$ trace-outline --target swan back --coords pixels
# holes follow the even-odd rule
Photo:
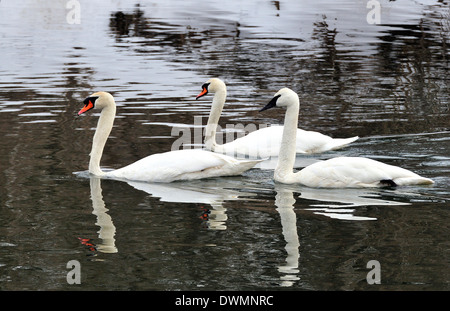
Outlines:
[[[229,176],[238,175],[252,168],[262,160],[238,160],[228,156],[199,149],[187,149],[185,150],[177,150],[148,156],[122,168],[107,173],[105,177],[127,180],[147,182],[171,182],[177,180],[187,180],[225,176]]]
[[[414,185],[425,185],[435,183],[430,179],[426,178],[419,175],[406,169],[387,164],[371,159],[359,157],[337,157],[322,162],[318,162],[308,166],[295,174],[297,181],[307,186],[312,187],[338,188],[351,187],[355,188],[366,187],[395,186]]]

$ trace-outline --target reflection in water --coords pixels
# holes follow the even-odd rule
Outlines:
[[[112,12],[109,19],[110,34],[128,50],[132,49],[140,56],[156,53],[155,47],[164,47],[163,57],[170,59],[178,66],[183,63],[188,65],[190,70],[199,70],[201,75],[226,77],[242,81],[255,88],[256,93],[271,89],[279,89],[280,84],[287,83],[301,94],[308,108],[302,118],[303,126],[337,135],[356,127],[360,136],[394,132],[401,133],[428,131],[430,127],[442,129],[446,127],[448,116],[446,101],[448,90],[447,66],[448,50],[448,5],[434,1],[424,4],[383,1],[383,25],[369,25],[365,17],[368,11],[364,3],[356,1],[346,1],[337,5],[331,1],[323,0],[315,3],[275,2],[259,6],[258,14],[250,14],[251,4],[218,3],[212,2],[207,14],[199,14],[196,4],[176,4],[184,8],[169,12],[165,10],[155,13],[137,5],[134,10]],[[215,16],[213,24],[210,19],[211,15]],[[409,13],[403,13],[407,6]]]
[[[298,238],[302,240],[302,260],[297,268],[294,261],[298,251],[293,227],[285,242],[289,260],[280,259],[277,265],[291,267],[291,273],[282,273],[286,279],[301,277],[293,286],[295,290],[308,282],[321,289],[355,288],[346,281],[355,277],[355,260],[376,253],[384,266],[383,275],[392,277],[392,290],[448,289],[448,262],[444,245],[448,236],[449,160],[449,122],[449,4],[442,0],[382,0],[382,25],[368,25],[366,1],[207,1],[200,4],[190,1],[122,1],[83,2],[82,9],[83,18],[81,24],[71,25],[66,22],[66,1],[0,1],[0,27],[2,31],[0,78],[0,162],[6,169],[0,174],[1,244],[21,246],[14,251],[7,247],[0,247],[2,288],[15,290],[32,289],[61,289],[60,282],[48,281],[49,264],[62,257],[60,251],[67,247],[65,239],[51,239],[73,234],[65,225],[69,211],[58,206],[69,207],[76,216],[84,206],[77,195],[85,185],[66,178],[71,172],[84,169],[84,160],[91,144],[88,118],[73,120],[81,98],[85,98],[92,89],[109,91],[121,99],[122,108],[108,148],[115,151],[107,154],[104,164],[110,167],[117,163],[130,163],[149,154],[169,150],[174,139],[169,128],[175,123],[190,126],[196,116],[207,117],[211,106],[193,100],[199,83],[212,76],[220,76],[230,85],[230,101],[225,110],[222,124],[264,124],[281,123],[284,113],[266,118],[255,111],[280,86],[289,86],[301,94],[302,106],[301,127],[337,136],[359,136],[367,138],[342,153],[370,157],[406,166],[436,179],[436,185],[419,191],[426,194],[420,197],[386,189],[368,193],[319,191],[303,188],[291,189],[295,194],[295,209],[281,208],[283,231],[287,233],[286,219],[293,223],[292,212],[298,214]],[[257,279],[262,270],[271,272],[270,280],[281,276],[271,263],[258,258],[253,271],[245,264],[240,266],[231,260],[226,262],[222,250],[239,251],[250,244],[257,248],[268,244],[259,234],[249,237],[248,230],[260,227],[248,218],[231,219],[235,208],[248,209],[246,188],[253,192],[261,209],[274,211],[272,174],[262,169],[250,173],[253,184],[238,182],[225,186],[237,190],[238,201],[210,200],[208,219],[210,228],[229,228],[225,231],[192,232],[191,219],[180,219],[178,235],[164,245],[180,254],[167,261],[162,251],[159,256],[143,247],[138,251],[155,259],[148,270],[130,256],[117,256],[98,271],[117,271],[114,287],[129,290],[131,279],[147,277],[148,282],[134,283],[136,289],[157,288],[164,290],[198,289],[199,273],[174,273],[180,266],[179,258],[193,263],[204,250],[189,245],[189,252],[179,252],[184,241],[232,234],[235,238],[222,248],[211,248],[211,262],[225,263],[218,269],[211,268],[211,280],[202,284],[209,289],[231,289],[248,286],[248,279]],[[98,180],[92,180],[92,202],[100,237],[99,250],[116,251],[114,227],[103,202]],[[42,271],[7,271],[31,258],[34,263],[42,262]],[[98,283],[83,282],[83,289],[103,289],[100,284],[110,284],[109,273],[98,273]],[[304,220],[316,227],[332,223],[315,240],[302,225]],[[136,229],[149,230],[148,223],[133,223],[134,217],[146,212],[136,208],[136,214],[122,211]],[[114,204],[126,205],[135,197],[135,190],[114,198]],[[219,196],[221,189],[197,184],[196,197],[206,188]],[[266,233],[281,229],[275,220],[262,229]],[[259,278],[255,289],[266,290],[272,287]],[[126,237],[141,246],[143,237],[138,234]],[[411,137],[412,133],[435,133],[430,137]],[[362,230],[349,237],[345,233],[355,228]],[[321,253],[305,251],[319,245]],[[47,243],[59,243],[54,253]],[[236,230],[231,233],[231,220],[236,221]],[[343,276],[338,266],[350,269]],[[125,265],[142,269],[122,269]],[[158,279],[150,273],[158,269]],[[356,289],[368,289],[359,283]],[[83,231],[83,223],[75,232]],[[329,153],[319,158],[337,155]],[[360,253],[366,249],[375,253]]]
[[[395,206],[406,205],[410,205],[410,203],[400,202],[381,198],[382,192],[376,192],[376,190],[352,189],[315,189],[306,187],[302,188],[300,197],[304,199],[317,201],[321,203],[311,204],[312,208],[307,209],[315,212],[314,213],[337,219],[350,220],[376,220],[376,218],[352,215],[355,211],[354,207],[375,205],[377,206],[384,205],[382,206],[390,205]]]
[[[304,199],[318,201],[314,204],[309,204],[314,208],[306,208],[303,210],[313,211],[314,214],[321,215],[335,219],[357,221],[375,220],[377,218],[353,215],[355,211],[354,207],[363,206],[388,206],[410,205],[410,203],[400,202],[382,198],[383,194],[382,189],[377,192],[363,189],[318,189],[303,187],[301,188],[289,185],[276,184],[275,189],[277,193],[275,199],[276,209],[280,216],[283,236],[286,242],[285,248],[287,255],[284,265],[278,266],[278,271],[283,274],[280,278],[281,280],[281,285],[286,287],[295,285],[295,281],[300,280],[299,273],[300,244],[297,229],[297,217],[293,207],[297,200],[294,197],[294,192],[302,192],[299,198]]]
[[[97,250],[104,253],[114,253],[118,252],[118,251],[115,245],[115,240],[114,238],[116,230],[111,217],[107,213],[108,209],[106,207],[102,197],[101,180],[100,178],[92,177],[90,179],[91,198],[93,207],[93,214],[97,216],[97,220],[96,225],[100,226],[100,230],[98,232],[98,237],[102,240],[101,244],[96,246]]]
[[[208,226],[208,228],[215,230],[226,230],[226,222],[228,218],[226,213],[227,209],[221,204],[212,204],[210,205],[214,208],[212,210],[210,209],[205,209],[205,211],[202,217],[202,219],[206,221]]]
[[[281,281],[281,286],[291,286],[300,278],[296,275],[299,271],[298,266],[300,254],[299,251],[299,240],[297,232],[297,227],[296,216],[294,209],[295,199],[292,191],[288,189],[280,187],[276,187],[277,194],[275,200],[276,209],[280,216],[283,235],[286,242],[285,248],[287,253],[286,264],[278,267],[278,271],[284,274],[280,277]]]
[[[242,200],[244,196],[247,201],[252,197],[257,197],[256,193],[249,192],[245,190],[240,179],[226,178],[195,180],[187,182],[159,183],[152,183],[129,181],[125,181],[131,186],[136,189],[147,193],[163,202],[205,204],[211,205],[212,209],[205,208],[202,218],[207,221],[208,227],[215,230],[225,230],[227,218],[226,209],[222,204],[226,201]],[[73,172],[77,176],[81,178],[90,178],[91,188],[91,198],[93,203],[94,213],[98,219],[98,223],[102,228],[99,237],[113,242],[109,245],[114,245],[114,238],[115,228],[110,217],[106,212],[108,211],[102,198],[102,191],[100,183],[101,178],[92,177],[88,171]]]
[[[299,199],[305,199],[308,207],[302,210],[312,211],[314,214],[321,215],[335,219],[356,221],[377,220],[373,217],[361,216],[354,215],[356,210],[355,207],[370,206],[401,206],[410,205],[412,203],[404,202],[406,197],[422,196],[419,194],[409,193],[404,190],[399,190],[391,191],[380,189],[359,189],[355,188],[341,189],[327,189],[303,187],[292,185],[282,185],[284,188],[278,188],[282,186],[278,183],[276,187],[278,194],[282,191],[285,200],[291,200],[295,203],[293,192],[299,193]],[[402,201],[399,201],[392,197],[398,195]],[[286,191],[290,193],[292,198],[287,197]]]
[[[146,192],[154,197],[158,197],[163,202],[186,203],[198,203],[211,205],[212,210],[207,209],[204,213],[203,219],[206,220],[209,228],[215,230],[225,230],[227,218],[226,209],[223,205],[223,201],[238,200],[243,196],[248,197],[256,194],[231,189],[238,186],[234,179],[224,179],[214,179],[199,181],[179,182],[168,184],[161,184],[138,182],[133,182],[129,181],[128,184],[137,189]]]

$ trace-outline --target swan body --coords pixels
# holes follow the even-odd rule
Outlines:
[[[219,153],[230,154],[238,154],[264,158],[274,156],[278,156],[280,148],[283,130],[283,126],[273,126],[262,128],[252,132],[245,136],[228,143],[220,145],[216,143],[216,128],[226,100],[226,86],[224,82],[217,78],[211,78],[202,87],[202,92],[195,98],[197,99],[209,93],[214,93],[212,105],[205,133],[205,143],[206,149]],[[332,138],[318,132],[302,130],[298,128],[297,130],[296,153],[303,154],[311,154],[340,149],[357,140],[358,136],[347,138]]]
[[[277,166],[274,173],[274,179],[278,182],[289,184],[298,183],[309,187],[320,188],[355,188],[389,186],[420,185],[433,184],[432,180],[421,176],[408,170],[398,167],[390,165],[371,159],[359,157],[338,157],[312,164],[295,173],[293,171],[293,167],[296,155],[296,151],[295,147],[299,107],[299,99],[297,94],[288,88],[284,88],[276,93],[274,97],[261,111],[275,107],[286,107],[286,113],[282,141]]]
[[[355,188],[389,186],[400,186],[422,184],[433,184],[431,180],[420,176],[408,170],[367,158],[357,157],[336,157],[323,162],[318,162],[308,166],[298,172],[296,177],[305,185],[311,187],[336,188],[343,188],[348,187]]]
[[[152,155],[146,157],[126,166],[116,170],[105,172],[101,170],[100,165],[101,158],[106,141],[112,129],[116,110],[116,105],[113,96],[106,92],[97,92],[86,98],[84,102],[85,106],[79,111],[78,116],[93,108],[101,109],[101,112],[93,140],[92,149],[90,154],[89,171],[94,176],[134,181],[153,182],[170,182],[178,180],[187,180],[226,176],[238,175],[255,166],[261,160],[246,160],[242,161],[225,155],[218,154],[208,151],[196,149],[171,151]]]

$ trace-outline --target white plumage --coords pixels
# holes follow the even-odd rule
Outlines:
[[[295,174],[293,171],[293,167],[296,155],[296,138],[299,107],[299,99],[297,94],[288,88],[284,88],[276,93],[274,97],[261,111],[274,107],[286,107],[285,121],[281,146],[278,162],[274,174],[274,179],[279,182],[289,184],[298,183],[310,187],[321,188],[369,187],[390,186],[397,186],[427,184],[434,184],[432,180],[421,176],[408,170],[398,167],[390,165],[371,159],[359,157],[338,157],[315,163],[304,168]]]
[[[136,181],[167,182],[171,182],[177,180],[187,180],[207,178],[213,177],[238,175],[247,170],[255,166],[259,161],[249,161],[238,160],[231,157],[199,149],[191,149],[189,150],[179,150],[156,154],[148,156],[125,167],[106,173],[105,177],[109,177]]]
[[[217,78],[211,78],[202,87],[202,92],[196,97],[199,98],[209,93],[214,93],[214,95],[205,135],[205,144],[206,148],[215,152],[226,154],[237,154],[263,158],[275,156],[278,156],[280,149],[283,130],[283,126],[273,126],[262,128],[252,132],[245,136],[221,145],[216,143],[216,130],[226,99],[227,92],[225,83],[221,80]],[[296,153],[303,154],[311,154],[340,149],[357,140],[358,136],[347,138],[333,138],[318,132],[308,131],[298,128],[296,139]]]
[[[216,145],[215,150],[227,154],[233,154],[233,153],[265,158],[267,157],[278,156],[281,144],[283,130],[283,126],[275,125],[254,131],[229,143],[222,145]],[[332,138],[318,132],[302,130],[298,128],[297,131],[296,152],[298,154],[309,154],[322,153],[328,151],[340,149],[344,147],[359,138],[358,137],[346,138]]]
[[[116,110],[116,106],[113,96],[106,92],[98,92],[85,99],[85,106],[79,111],[79,115],[93,108],[101,109],[101,113],[93,140],[92,149],[90,154],[89,171],[92,175],[103,177],[128,180],[132,181],[155,182],[170,182],[178,180],[188,180],[224,176],[238,175],[251,168],[262,160],[238,160],[229,156],[218,154],[208,151],[196,149],[186,150],[179,150],[150,155],[122,168],[116,170],[105,172],[101,170],[100,163],[105,143],[112,129]]]
[[[408,170],[367,158],[357,157],[337,157],[322,162],[318,162],[308,166],[298,172],[298,178],[302,184],[311,187],[339,188],[350,187],[358,188],[362,187],[399,186],[419,184],[429,184],[433,183],[431,180],[420,176]]]

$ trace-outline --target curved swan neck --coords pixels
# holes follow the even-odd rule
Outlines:
[[[101,114],[98,121],[96,130],[93,139],[92,150],[91,148],[89,167],[89,173],[99,176],[106,174],[100,169],[100,162],[105,144],[109,136],[113,126],[116,110],[115,103],[105,106],[102,110]]]
[[[213,98],[212,105],[209,116],[207,124],[205,131],[205,140],[204,140],[206,148],[214,151],[217,146],[216,141],[216,132],[219,120],[226,100],[227,92],[225,87],[221,87],[219,90],[215,91],[215,94]]]
[[[293,169],[295,161],[296,155],[296,139],[298,122],[299,106],[299,101],[297,97],[296,100],[292,100],[291,104],[287,107],[285,117],[283,133],[277,166],[275,170],[274,179],[277,181],[285,183],[292,183],[294,176]]]

